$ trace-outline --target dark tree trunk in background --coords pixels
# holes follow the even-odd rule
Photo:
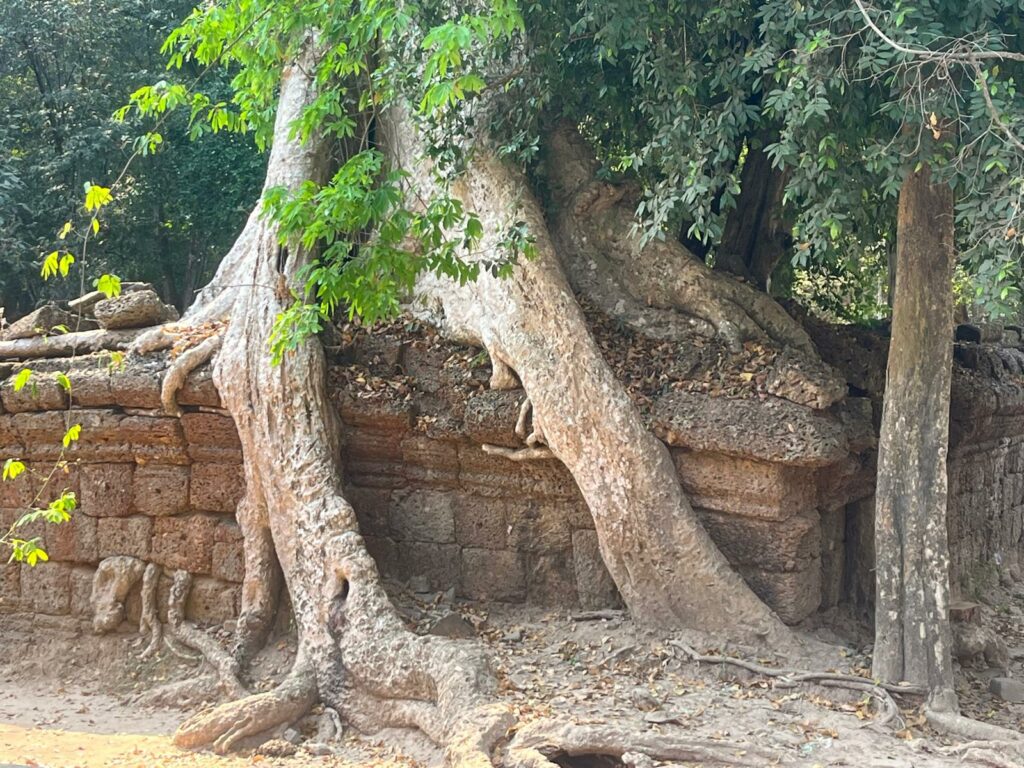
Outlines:
[[[775,266],[791,246],[792,223],[784,214],[782,203],[786,180],[785,172],[772,167],[770,157],[760,148],[750,148],[745,159],[741,179],[741,191],[737,206],[728,216],[715,263],[715,267],[749,280],[758,288],[764,290]]]
[[[940,711],[955,710],[948,611],[949,589],[949,563],[946,516],[947,496],[947,459],[952,355],[953,317],[952,274],[955,260],[952,189],[945,183],[933,184],[929,167],[907,175],[899,196],[895,298],[879,448],[875,534],[876,558],[876,634],[873,675],[886,682],[908,681],[930,689],[930,707]]]

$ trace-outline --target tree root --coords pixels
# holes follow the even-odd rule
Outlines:
[[[606,724],[578,724],[541,720],[529,724],[518,731],[507,745],[504,764],[510,768],[557,768],[556,758],[566,756],[600,755],[621,758],[625,755],[643,755],[656,760],[683,761],[704,765],[767,766],[779,761],[780,755],[751,744],[730,744],[717,741],[687,738],[677,733]]]
[[[209,337],[198,344],[179,355],[171,364],[163,379],[161,391],[161,402],[166,413],[173,416],[181,416],[181,410],[176,401],[178,391],[184,386],[186,378],[196,369],[211,359],[221,347],[223,336],[218,334]]]
[[[149,642],[140,655],[141,660],[146,660],[152,657],[159,649],[163,640],[163,625],[159,620],[157,606],[157,591],[161,570],[159,566],[150,562],[146,567],[143,577],[142,596],[142,610],[140,619],[139,632],[144,639],[149,634]]]
[[[902,686],[877,683],[861,677],[836,673],[809,671],[769,667],[741,659],[715,655],[703,655],[684,643],[672,639],[670,644],[692,660],[699,663],[729,665],[743,669],[759,675],[775,679],[777,687],[792,688],[802,684],[813,684],[867,693],[875,700],[880,709],[879,714],[873,724],[879,727],[884,727],[899,717],[899,707],[892,698],[891,693],[922,696],[927,692],[916,686]]]
[[[499,446],[491,444],[482,444],[481,449],[488,454],[502,457],[516,462],[549,459],[553,458],[553,454],[550,449],[545,446],[537,447],[530,447],[518,449]]]
[[[263,733],[278,726],[293,722],[306,713],[318,700],[316,677],[310,666],[297,659],[293,669],[281,684],[274,690],[237,699],[191,717],[180,726],[173,737],[174,745],[184,748],[198,748],[211,745],[217,754],[226,754],[243,739]]]
[[[926,706],[924,712],[926,718],[929,725],[936,730],[956,737],[981,742],[987,742],[989,747],[994,747],[1000,744],[1011,744],[1020,753],[1024,754],[1024,734],[1010,729],[972,719],[955,712],[937,710]]]
[[[185,571],[179,570],[174,574],[168,607],[168,627],[172,635],[182,643],[200,652],[216,671],[222,690],[226,696],[236,698],[248,695],[248,691],[239,679],[239,666],[235,658],[224,650],[216,640],[184,619],[184,606],[191,584],[191,575]]]

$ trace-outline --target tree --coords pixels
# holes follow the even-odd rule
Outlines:
[[[649,624],[702,627],[789,644],[792,635],[727,564],[695,518],[664,447],[651,436],[591,337],[576,294],[640,333],[684,343],[694,331],[738,345],[751,339],[787,347],[825,380],[807,402],[825,408],[843,396],[843,386],[817,359],[806,332],[770,298],[712,265],[723,238],[747,271],[761,279],[789,241],[781,236],[769,257],[756,256],[750,241],[793,227],[796,258],[805,262],[886,240],[893,228],[869,215],[897,193],[902,162],[891,148],[894,124],[930,134],[928,114],[911,119],[886,87],[894,58],[849,9],[784,2],[534,4],[522,15],[506,1],[469,9],[384,2],[329,4],[300,0],[289,3],[229,2],[197,10],[167,43],[176,66],[221,62],[237,68],[231,105],[178,85],[137,90],[132,105],[147,115],[181,104],[215,125],[250,127],[271,149],[262,201],[184,321],[195,328],[225,327],[177,359],[164,385],[168,408],[187,371],[214,355],[214,381],[238,428],[246,461],[247,496],[237,511],[247,551],[244,600],[234,654],[218,665],[225,690],[240,691],[239,672],[268,631],[279,563],[300,631],[293,673],[274,691],[234,701],[183,724],[178,743],[228,749],[240,739],[293,719],[320,697],[360,728],[411,724],[447,746],[451,764],[489,765],[489,750],[513,720],[488,698],[494,683],[478,653],[445,640],[409,635],[388,601],[341,488],[336,425],[325,394],[323,356],[314,335],[338,309],[372,320],[396,310],[404,299],[454,337],[482,345],[491,356],[494,388],[523,384],[532,414],[532,433],[521,450],[503,452],[513,461],[553,455],[570,469],[594,517],[603,556],[634,617]],[[850,89],[837,63],[851,45],[865,77]],[[180,329],[164,328],[139,341],[140,354],[171,345]],[[959,173],[935,151],[922,154],[941,173]],[[944,6],[927,20],[935,26],[953,13]],[[682,231],[699,255],[667,233]],[[883,109],[889,122],[868,118]]]

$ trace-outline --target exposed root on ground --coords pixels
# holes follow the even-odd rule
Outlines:
[[[163,626],[158,617],[157,602],[157,590],[161,573],[160,567],[153,563],[148,563],[143,576],[142,595],[142,608],[139,627],[139,632],[143,639],[149,635],[149,642],[141,653],[140,658],[145,661],[155,655],[162,645],[163,637]]]
[[[281,684],[271,691],[237,699],[191,717],[179,727],[174,736],[174,744],[183,748],[197,748],[209,745],[219,754],[226,754],[243,739],[259,735],[279,726],[290,724],[304,715],[318,700],[316,677],[312,668],[303,661],[300,655],[290,673]]]
[[[1019,756],[1024,755],[1024,734],[1010,729],[966,717],[956,712],[942,711],[926,706],[924,712],[928,724],[936,730],[949,735],[978,742],[988,742],[988,746],[994,748],[1000,745],[1012,745]]]
[[[526,725],[514,735],[507,747],[504,764],[513,768],[556,768],[560,757],[605,756],[620,758],[627,754],[642,755],[655,760],[682,761],[704,765],[768,766],[780,762],[781,756],[756,745],[687,738],[680,728],[657,730],[608,724],[587,724],[563,723],[541,720]]]
[[[874,724],[879,727],[884,727],[899,717],[899,708],[890,693],[921,696],[927,692],[915,686],[900,686],[884,684],[876,684],[871,680],[853,675],[769,667],[745,660],[716,655],[704,655],[682,642],[673,639],[670,644],[690,659],[699,663],[729,665],[776,680],[776,687],[791,688],[803,684],[813,684],[867,693],[876,701],[880,709],[879,714]]]

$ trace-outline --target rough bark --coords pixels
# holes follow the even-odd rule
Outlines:
[[[792,245],[792,222],[785,217],[782,205],[786,182],[785,173],[780,169],[774,168],[768,156],[761,147],[749,147],[741,174],[741,191],[736,207],[728,214],[722,239],[716,252],[715,267],[751,281],[759,290],[765,290],[774,267]]]
[[[946,516],[947,486],[946,462],[948,443],[953,327],[952,273],[954,264],[953,191],[944,183],[933,184],[928,166],[906,177],[899,198],[895,299],[877,469],[875,537],[876,561],[876,633],[873,674],[885,682],[907,681],[930,689],[933,709],[955,710],[948,610],[949,592],[949,563]]]
[[[740,634],[758,633],[787,639],[788,631],[728,564],[701,525],[680,487],[679,479],[667,449],[647,429],[625,391],[601,356],[563,271],[541,209],[522,174],[498,159],[479,141],[470,167],[455,189],[465,206],[479,216],[485,231],[480,253],[501,253],[501,235],[514,220],[524,222],[535,239],[537,258],[519,263],[509,278],[495,278],[485,271],[475,282],[464,285],[430,275],[420,282],[416,307],[453,336],[485,347],[499,370],[510,369],[517,374],[532,404],[534,425],[544,436],[548,448],[570,470],[593,515],[603,558],[633,617],[646,624],[665,627],[691,626]],[[385,132],[394,163],[413,172],[414,196],[429,200],[433,184],[425,155],[409,122],[395,116]],[[661,265],[662,283],[672,280],[671,272]]]

